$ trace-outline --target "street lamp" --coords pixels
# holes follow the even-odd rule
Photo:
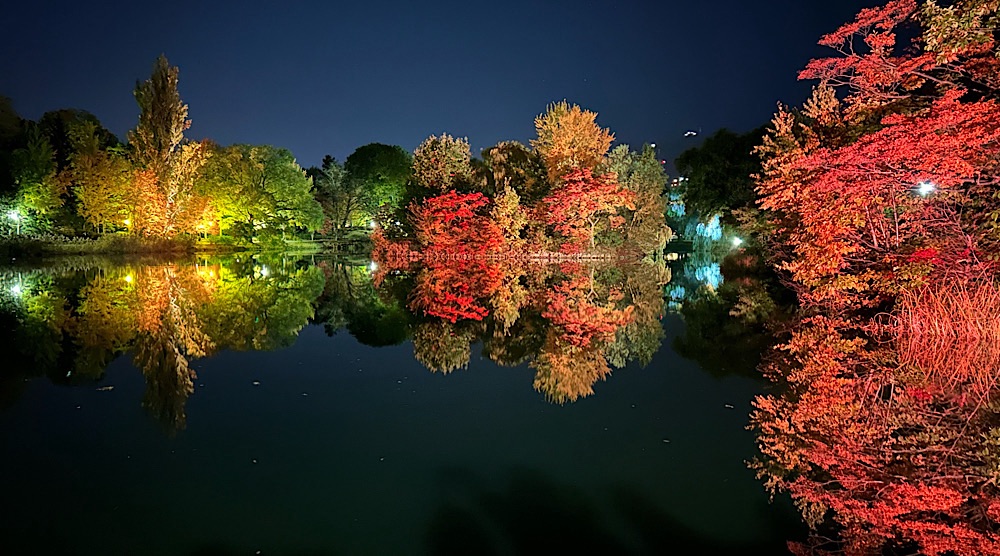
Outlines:
[[[20,213],[16,210],[10,210],[7,214],[9,219],[15,222],[16,226],[18,236],[20,232],[20,225],[21,217]]]
[[[933,182],[929,181],[923,181],[918,183],[916,187],[916,191],[920,196],[927,197],[936,190],[936,186]]]

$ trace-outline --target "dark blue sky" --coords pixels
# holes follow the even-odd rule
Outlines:
[[[551,102],[563,98],[599,113],[598,122],[633,146],[656,141],[662,157],[671,159],[695,142],[682,136],[687,129],[745,131],[768,121],[778,101],[799,104],[811,85],[796,81],[796,74],[810,58],[825,53],[815,42],[876,0],[819,2],[805,0],[624,1],[527,1],[464,3],[390,1],[342,2],[110,2],[102,5],[34,0],[6,6],[0,42],[0,94],[11,97],[20,116],[35,120],[47,110],[71,107],[89,110],[121,138],[135,123],[138,111],[131,93],[137,79],[147,79],[155,57],[163,52],[180,70],[180,93],[190,107],[190,138],[210,138],[222,144],[241,143],[271,144],[291,149],[303,166],[316,165],[327,152],[342,160],[358,146],[371,142],[398,144],[411,151],[426,136],[443,132],[470,138],[474,153],[505,138],[526,141],[533,136],[533,118]]]

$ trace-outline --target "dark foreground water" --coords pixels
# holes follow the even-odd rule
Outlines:
[[[19,269],[5,271],[0,458],[2,554],[687,554],[782,554],[787,540],[804,536],[795,510],[784,499],[772,503],[745,463],[755,452],[753,433],[745,430],[752,397],[767,388],[764,381],[725,366],[728,336],[692,338],[677,310],[706,278],[676,265],[663,293],[662,330],[649,363],[631,359],[593,385],[593,394],[565,395],[535,384],[537,353],[515,366],[499,366],[494,326],[460,318],[445,334],[468,339],[468,363],[449,373],[429,371],[427,352],[416,356],[412,336],[434,319],[412,309],[413,275],[380,276],[372,286],[373,266],[285,259],[151,265],[94,262],[34,271]],[[551,300],[537,289],[559,281],[551,276],[542,281],[519,280],[542,305]],[[678,336],[685,346],[718,351],[687,359],[675,352]],[[542,319],[523,301],[520,319]]]

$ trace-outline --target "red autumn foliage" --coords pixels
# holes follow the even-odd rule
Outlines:
[[[560,330],[561,340],[571,346],[578,348],[587,348],[596,342],[605,343],[613,340],[616,331],[630,322],[633,308],[629,306],[622,311],[615,307],[616,302],[622,299],[620,292],[614,291],[610,293],[605,303],[594,302],[595,295],[592,289],[592,279],[584,276],[576,276],[552,286],[546,297],[547,305],[542,315]]]
[[[612,229],[624,225],[624,219],[616,213],[621,208],[634,209],[635,193],[619,185],[614,174],[593,175],[590,169],[573,170],[563,178],[561,184],[542,200],[539,207],[539,220],[554,227],[555,231],[569,241],[562,247],[563,252],[576,253],[595,245],[594,240],[597,226],[605,220]]]
[[[415,288],[411,295],[411,308],[430,316],[439,317],[452,323],[465,319],[478,321],[484,319],[489,313],[486,307],[486,302],[498,288],[503,278],[503,272],[496,263],[483,260],[468,259],[459,264],[452,260],[427,260],[417,275]]]
[[[960,91],[952,90],[925,109],[912,114],[888,116],[882,120],[883,128],[843,147],[818,147],[781,163],[780,174],[799,176],[798,185],[790,188],[780,175],[760,182],[761,205],[764,209],[792,216],[782,224],[789,244],[793,246],[795,258],[784,265],[795,281],[814,289],[808,293],[818,301],[847,302],[839,275],[861,276],[865,271],[879,267],[886,256],[895,253],[919,237],[926,241],[951,241],[939,238],[950,236],[963,243],[958,217],[948,205],[918,195],[915,190],[920,182],[933,182],[937,197],[964,196],[983,175],[984,170],[993,171],[1000,154],[1000,108],[992,101],[960,103]]]
[[[429,198],[411,207],[411,222],[416,232],[417,239],[424,251],[424,257],[460,257],[470,255],[480,256],[501,250],[504,244],[503,233],[489,215],[490,200],[481,193],[460,193],[451,190],[445,194]]]
[[[758,192],[787,258],[781,266],[797,293],[803,315],[764,370],[787,387],[783,394],[758,397],[752,419],[763,459],[754,464],[769,488],[789,492],[811,526],[832,520],[838,537],[792,546],[797,553],[871,554],[896,549],[910,553],[970,555],[999,553],[1000,431],[994,402],[997,380],[1000,303],[995,286],[996,234],[996,187],[1000,182],[1000,93],[993,31],[983,32],[983,22],[996,20],[997,4],[975,0],[954,3],[946,10],[928,2],[919,15],[915,0],[896,0],[868,10],[821,41],[842,55],[811,62],[801,76],[822,81],[801,115],[781,110],[763,147],[764,162]],[[904,25],[924,26],[910,50],[897,43]],[[830,87],[848,89],[841,103]]]

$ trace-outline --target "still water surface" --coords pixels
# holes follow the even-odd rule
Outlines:
[[[6,554],[316,554],[378,554],[687,553],[785,553],[785,541],[805,535],[796,512],[784,499],[773,504],[744,462],[755,455],[753,434],[745,429],[753,396],[764,391],[768,383],[749,374],[698,363],[677,353],[675,344],[712,346],[715,338],[692,339],[677,310],[713,273],[675,265],[659,282],[655,321],[665,334],[656,336],[648,365],[626,357],[601,380],[569,388],[536,381],[535,352],[509,356],[520,349],[544,350],[562,341],[542,329],[546,288],[560,271],[590,279],[588,296],[603,291],[596,283],[628,282],[612,269],[537,270],[547,278],[519,278],[529,300],[521,303],[520,318],[504,334],[494,322],[438,321],[412,309],[421,281],[409,275],[379,276],[372,264],[274,258],[146,264],[87,260],[52,268],[3,270],[3,352],[0,421],[0,474],[4,479],[0,527]],[[436,331],[469,344],[468,362],[442,363],[441,348],[411,338]],[[505,334],[521,340],[497,348]]]

